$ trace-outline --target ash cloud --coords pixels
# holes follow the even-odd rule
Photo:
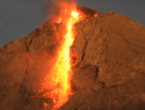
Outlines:
[[[49,13],[50,14],[52,15],[50,16],[55,16],[59,15],[62,11],[67,9],[68,10],[73,7],[77,7],[76,4],[77,4],[77,0],[46,0],[45,3],[45,7]]]

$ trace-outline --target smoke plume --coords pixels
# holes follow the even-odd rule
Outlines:
[[[76,8],[77,6],[76,7],[77,2],[76,4],[77,0],[46,0],[45,5],[46,6],[48,11],[52,18],[53,15],[53,17],[56,16],[60,15],[62,13],[66,10],[68,11],[72,8]]]

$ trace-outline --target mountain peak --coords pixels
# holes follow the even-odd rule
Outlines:
[[[75,35],[75,40],[71,48],[72,54],[72,58],[76,62],[72,68],[73,72],[72,81],[72,89],[73,95],[69,99],[59,110],[100,110],[105,109],[110,110],[114,109],[125,110],[135,110],[139,109],[144,110],[145,108],[145,81],[145,66],[145,28],[131,19],[127,17],[118,14],[114,12],[108,12],[110,13],[103,14],[96,17],[92,16],[75,24],[74,28],[76,36]],[[56,59],[58,48],[61,44],[63,40],[63,30],[64,28],[62,23],[54,23],[51,21],[46,23],[39,27],[26,37],[24,38],[14,40],[10,43],[0,49],[0,108],[3,110],[27,110],[39,110],[44,109],[44,102],[50,103],[49,104],[48,110],[52,107],[53,104],[51,100],[43,97],[39,90],[41,87],[42,80],[49,72],[53,65],[54,60]]]

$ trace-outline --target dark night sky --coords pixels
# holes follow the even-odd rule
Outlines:
[[[48,15],[44,7],[45,0],[0,0],[0,47],[1,47],[10,42],[11,40],[21,38],[26,36],[29,34],[39,26],[45,22]],[[119,14],[127,16],[131,18],[141,24],[145,26],[145,0],[78,0],[78,6],[86,6],[94,9],[102,13],[106,13],[112,11],[119,13]]]

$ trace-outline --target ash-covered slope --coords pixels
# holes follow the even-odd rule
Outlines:
[[[74,52],[76,52],[78,56],[77,63],[73,68],[74,72],[72,83],[73,94],[70,98],[68,102],[61,107],[60,110],[140,110],[145,110],[145,28],[129,18],[119,15],[112,12],[107,14],[96,17],[89,18],[80,22],[75,25],[76,34],[76,38],[72,47]],[[35,96],[41,87],[41,81],[49,71],[57,54],[57,51],[62,39],[63,35],[62,31],[64,27],[60,24],[53,24],[52,22],[48,22],[41,26],[28,36],[19,40],[15,40],[0,49],[0,110],[43,110],[44,106],[43,105],[45,101],[49,102],[49,100],[40,96],[35,97]],[[50,100],[50,108],[53,106]]]

